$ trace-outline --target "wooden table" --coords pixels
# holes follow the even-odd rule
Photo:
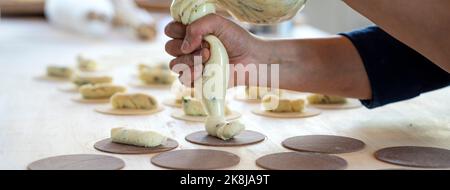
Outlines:
[[[35,160],[50,156],[83,153],[106,154],[96,151],[92,146],[94,142],[108,136],[112,127],[125,126],[158,130],[177,140],[180,144],[178,149],[207,148],[230,151],[242,157],[240,164],[230,169],[259,169],[255,164],[255,160],[261,156],[272,153],[288,151],[280,145],[284,139],[298,135],[320,134],[341,135],[362,139],[368,146],[360,152],[339,155],[349,162],[349,169],[383,169],[400,167],[379,162],[371,156],[375,150],[389,146],[408,145],[431,146],[450,149],[450,88],[434,91],[412,100],[390,105],[375,110],[361,109],[337,111],[325,111],[319,116],[306,119],[275,119],[265,118],[252,114],[251,110],[259,105],[238,102],[230,98],[231,107],[243,113],[242,121],[251,129],[267,135],[268,139],[262,143],[250,146],[235,148],[214,148],[196,145],[186,142],[183,137],[192,132],[204,129],[202,123],[188,123],[171,118],[170,114],[175,108],[165,107],[165,111],[155,115],[123,117],[103,115],[92,111],[97,105],[78,104],[69,99],[75,95],[57,90],[61,84],[37,81],[33,78],[43,74],[48,64],[75,64],[75,57],[79,52],[95,58],[112,68],[108,71],[114,78],[117,83],[127,85],[136,70],[136,64],[140,62],[154,63],[160,60],[170,60],[169,56],[164,53],[164,43],[166,38],[162,37],[155,43],[137,42],[115,35],[109,36],[99,39],[57,30],[41,20],[21,20],[1,19],[0,24],[0,103],[0,169],[26,169],[27,164]],[[125,169],[161,169],[149,163],[152,155],[113,155],[123,159],[126,163]],[[303,37],[326,35],[315,29],[305,25],[296,29],[299,35]],[[171,95],[169,90],[151,89],[143,91],[158,97],[160,101]],[[140,90],[131,88],[132,92]]]

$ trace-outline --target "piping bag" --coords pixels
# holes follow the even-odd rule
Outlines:
[[[300,10],[304,7],[306,0],[173,0],[171,7],[171,16],[177,21],[187,25],[209,14],[216,13],[216,6],[220,7],[226,10],[239,21],[257,24],[269,24],[278,23],[292,18]],[[201,92],[203,105],[208,114],[205,124],[205,128],[208,134],[227,141],[242,132],[245,128],[244,124],[238,121],[227,122],[225,119],[225,100],[229,77],[229,58],[226,49],[220,40],[215,35],[209,35],[203,38],[210,46],[211,57],[205,65],[201,81],[202,88]],[[199,84],[196,80],[195,84]]]

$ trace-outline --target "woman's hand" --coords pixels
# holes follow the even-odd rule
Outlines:
[[[183,81],[182,77],[180,79],[183,84],[188,86],[192,84],[193,81],[201,76],[202,71],[194,71],[194,56],[202,56],[202,64],[206,63],[209,60],[210,52],[208,48],[209,44],[203,41],[203,37],[209,35],[213,35],[219,38],[222,42],[227,50],[229,56],[230,64],[246,64],[255,62],[255,57],[260,41],[243,28],[231,21],[215,14],[211,14],[194,22],[188,26],[186,26],[178,22],[173,22],[167,25],[165,31],[166,35],[174,39],[172,39],[166,43],[166,52],[175,57],[170,63],[170,68],[174,69],[175,65],[184,64],[188,65],[191,73],[190,81]],[[184,70],[181,72],[190,72],[185,70]]]

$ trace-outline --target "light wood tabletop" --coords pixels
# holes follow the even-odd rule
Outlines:
[[[36,80],[35,77],[44,75],[46,66],[50,64],[58,64],[75,65],[75,58],[79,53],[96,59],[107,68],[104,72],[114,77],[115,83],[128,85],[136,73],[138,62],[155,63],[171,59],[164,51],[164,42],[168,39],[161,37],[155,42],[140,42],[115,34],[100,39],[76,34],[55,29],[42,20],[29,20],[1,19],[0,25],[0,169],[25,169],[30,162],[47,157],[68,154],[89,153],[111,155],[97,151],[92,147],[95,142],[109,136],[110,128],[125,126],[159,131],[178,141],[180,145],[177,149],[190,149],[195,148],[225,150],[237,155],[242,159],[238,165],[228,169],[260,169],[255,163],[256,159],[267,154],[289,151],[281,146],[282,140],[299,135],[323,134],[349,136],[364,141],[367,145],[362,151],[338,155],[349,161],[348,169],[392,169],[401,167],[377,161],[373,156],[374,151],[384,147],[406,145],[430,146],[450,149],[450,87],[425,94],[415,99],[394,104],[372,110],[364,108],[345,110],[323,110],[322,114],[316,117],[300,119],[281,119],[267,118],[255,115],[250,111],[260,105],[233,100],[232,93],[228,95],[231,108],[243,114],[241,120],[248,128],[265,134],[267,138],[264,142],[250,146],[221,148],[196,145],[185,141],[185,136],[193,132],[203,130],[203,123],[190,123],[173,119],[170,115],[176,108],[165,107],[165,111],[149,116],[115,116],[103,115],[93,110],[100,105],[79,104],[70,99],[77,95],[57,90],[66,83],[49,82]],[[113,155],[124,160],[126,164],[125,169],[162,169],[151,164],[150,159],[154,154],[146,155]],[[172,95],[169,89],[141,89],[128,86],[130,91],[141,91],[156,96],[160,102]],[[318,37],[326,34],[308,26],[302,26],[296,29],[301,37]]]

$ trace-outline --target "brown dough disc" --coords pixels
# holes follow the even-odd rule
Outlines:
[[[205,122],[207,117],[205,116],[193,116],[185,115],[183,111],[184,110],[175,110],[171,115],[173,118],[186,121],[197,122]],[[241,114],[237,112],[233,111],[232,110],[231,114],[227,115],[226,118],[227,121],[235,120],[241,117]]]
[[[167,151],[174,149],[178,147],[178,143],[174,140],[169,138],[165,143],[159,146],[155,147],[142,147],[136,146],[117,143],[112,142],[110,138],[109,138],[99,141],[94,144],[94,148],[100,151],[109,153],[124,154],[149,154]]]
[[[122,169],[125,165],[124,161],[118,158],[110,156],[103,155],[83,154],[78,154],[74,155],[65,155],[47,158],[36,161],[28,165],[28,170],[118,170]]]
[[[347,99],[347,102],[343,104],[308,104],[309,106],[321,109],[328,109],[332,110],[345,109],[354,109],[362,107],[362,105],[359,100],[351,99]]]
[[[413,167],[428,168],[450,168],[450,150],[438,148],[428,147],[406,146],[402,146],[400,147],[391,147],[382,149],[375,152],[375,156],[378,160],[389,163],[397,165]]]
[[[236,165],[240,162],[240,158],[236,155],[228,152],[215,150],[199,149],[191,149],[187,150],[181,150],[166,152],[160,154],[153,157],[151,160],[152,163],[157,166],[170,169],[187,170],[202,170],[221,169],[231,167]]]
[[[78,97],[73,97],[72,100],[79,103],[90,104],[100,104],[109,103],[110,101],[110,99],[86,99],[80,96],[76,96]]]
[[[167,106],[178,108],[181,108],[182,106],[182,104],[181,103],[177,103],[176,100],[177,99],[164,99],[162,103]]]
[[[334,170],[345,169],[348,163],[343,159],[337,156],[317,153],[311,153],[289,152],[285,152],[283,153],[279,153],[267,155],[260,158],[256,160],[256,164],[260,167],[271,170]]]
[[[110,107],[106,107],[96,108],[95,111],[96,111],[103,114],[114,115],[121,115],[125,116],[134,115],[149,115],[157,113],[162,111],[165,109],[161,106],[158,107],[158,108],[150,110],[131,109],[114,109]]]
[[[354,152],[361,150],[365,147],[365,143],[359,140],[353,138],[337,136],[325,135],[309,135],[307,136],[299,136],[286,139],[282,143],[283,146],[289,149],[297,151],[310,152],[322,153],[331,154],[336,154]]]
[[[294,112],[280,113],[265,111],[258,108],[252,110],[252,112],[257,115],[268,117],[277,118],[304,118],[316,116],[320,114],[321,113],[319,110],[313,109],[305,109],[305,111],[303,112]]]
[[[258,132],[247,130],[245,130],[238,135],[231,139],[226,141],[212,136],[208,135],[206,131],[201,131],[193,133],[185,137],[185,139],[189,142],[196,144],[208,146],[224,147],[227,146],[241,146],[255,144],[264,141],[266,137],[262,134]]]

